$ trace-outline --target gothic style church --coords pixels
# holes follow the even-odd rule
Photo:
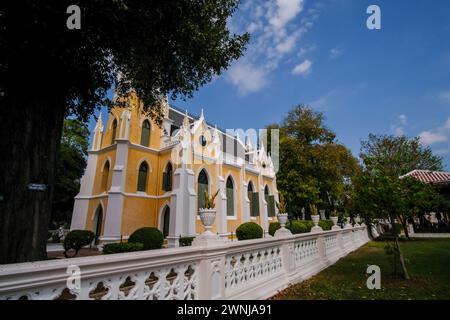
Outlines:
[[[202,208],[204,189],[210,194],[220,190],[215,201],[217,212],[213,230],[225,238],[243,222],[253,221],[259,224],[267,231],[269,222],[276,219],[275,201],[278,197],[274,167],[271,157],[267,155],[263,148],[253,148],[249,138],[245,144],[235,135],[231,135],[207,123],[202,112],[201,117],[194,117],[169,105],[166,99],[163,104],[164,116],[161,128],[141,112],[141,103],[136,96],[131,96],[129,108],[113,108],[107,122],[103,124],[101,114],[96,125],[91,149],[88,153],[87,167],[81,182],[80,192],[75,199],[71,228],[93,230],[99,243],[114,242],[126,238],[138,228],[149,226],[159,228],[167,239],[169,246],[177,246],[179,236],[195,236],[203,231],[197,208]]]

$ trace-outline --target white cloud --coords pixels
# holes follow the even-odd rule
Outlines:
[[[449,140],[450,132],[450,116],[443,125],[435,129],[428,130],[420,133],[419,136],[421,140],[424,145],[431,145],[445,142]]]
[[[331,59],[333,59],[337,58],[342,55],[343,51],[343,49],[339,48],[335,47],[337,48],[332,48],[329,55]]]
[[[419,134],[419,138],[420,137],[422,143],[425,145],[430,145],[447,141],[448,140],[447,136],[441,133],[434,133],[430,131],[424,131]]]
[[[442,92],[440,96],[440,98],[443,102],[450,103],[450,91],[444,91],[446,92]]]
[[[239,61],[235,61],[227,72],[225,78],[228,82],[237,87],[241,94],[246,94],[256,92],[262,89],[269,83],[270,75],[278,68],[281,63],[287,64],[298,59],[300,54],[304,55],[314,50],[313,46],[300,48],[300,42],[303,36],[313,25],[314,20],[319,16],[319,3],[311,2],[309,10],[304,10],[304,0],[248,0],[243,2],[239,9],[232,18],[228,20],[228,26],[232,33],[250,32],[250,41],[244,55]]]
[[[407,123],[407,118],[405,114],[401,114],[398,118],[401,125],[406,125]]]
[[[255,92],[265,87],[267,83],[265,76],[265,71],[249,64],[242,62],[233,65],[230,69],[228,73],[228,77],[230,82],[237,87],[240,93],[245,94]]]
[[[297,75],[305,75],[309,74],[312,66],[312,62],[310,60],[306,59],[301,63],[295,66],[292,70],[292,74]]]
[[[303,9],[304,4],[303,0],[276,0],[276,10],[268,10],[268,19],[271,25],[273,25],[276,29],[280,29],[284,28],[286,24],[297,16]]]
[[[397,117],[397,123],[391,125],[391,131],[397,136],[401,136],[405,135],[405,128],[407,124],[407,116],[404,114],[402,114]]]

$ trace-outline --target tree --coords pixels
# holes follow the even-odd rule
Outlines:
[[[351,179],[358,169],[358,163],[347,148],[336,140],[335,133],[325,126],[324,122],[325,118],[322,113],[313,111],[309,106],[299,105],[292,109],[279,127],[280,131],[280,166],[277,176],[277,185],[286,197],[289,213],[298,216],[303,208],[308,209],[310,204],[318,205],[324,209],[333,210],[338,205],[342,205],[346,191],[350,187]],[[276,128],[274,124],[268,128]]]
[[[80,190],[80,179],[85,169],[89,135],[89,130],[85,124],[75,119],[65,119],[64,124],[60,147],[58,152],[57,161],[57,165],[55,177],[55,189],[52,204],[52,209],[50,222],[58,224],[65,223],[70,223],[74,201],[74,198]]]
[[[379,136],[370,134],[368,140],[362,142],[361,151],[361,157],[363,161],[362,171],[354,178],[354,187],[352,195],[352,210],[362,214],[367,223],[371,223],[375,219],[389,219],[391,223],[398,222],[402,225],[406,236],[409,236],[407,225],[410,218],[422,211],[433,209],[438,207],[442,200],[438,192],[431,186],[408,177],[401,178],[401,176],[415,169],[441,170],[442,166],[441,158],[433,155],[430,148],[423,147],[418,138],[414,138],[387,136]],[[394,227],[394,249],[402,267],[403,275],[407,280],[409,276],[404,259],[398,243],[398,235]]]
[[[400,179],[399,178],[383,174],[378,168],[371,170],[365,170],[355,177],[355,185],[352,202],[353,206],[358,209],[363,209],[360,212],[366,222],[370,223],[375,219],[389,219],[392,223],[399,218],[402,213],[406,211],[405,202],[403,198]],[[399,246],[398,235],[394,228],[394,248],[396,255],[399,259],[404,278],[409,280],[409,275],[406,266],[404,258]]]
[[[415,169],[443,171],[442,158],[433,154],[431,148],[422,145],[419,138],[410,138],[403,136],[398,137],[390,135],[378,135],[370,134],[367,140],[361,142],[361,149],[360,156],[366,166],[371,167],[377,166],[384,174],[399,177]]]
[[[66,25],[67,9],[74,2],[66,0],[46,2],[19,0],[0,7],[0,43],[3,54],[0,58],[0,115],[2,120],[0,166],[2,176],[0,189],[0,263],[40,260],[46,257],[46,238],[53,194],[57,152],[65,116],[73,115],[84,121],[101,105],[111,106],[113,102],[108,97],[107,92],[113,86],[117,97],[126,97],[114,101],[119,105],[127,106],[126,95],[133,90],[142,101],[143,109],[160,124],[161,118],[160,97],[170,93],[171,98],[192,96],[193,92],[227,68],[231,61],[240,57],[249,38],[247,34],[240,35],[230,34],[226,22],[237,8],[238,0],[170,1],[108,0],[88,1],[77,1],[81,11],[81,29],[69,30]],[[38,183],[47,185],[46,191],[32,191],[27,189],[28,183]]]

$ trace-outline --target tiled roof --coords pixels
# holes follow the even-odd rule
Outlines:
[[[410,172],[401,177],[402,178],[403,177],[410,176],[422,182],[427,183],[450,183],[450,172],[444,172],[425,170],[414,170]]]

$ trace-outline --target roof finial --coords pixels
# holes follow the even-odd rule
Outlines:
[[[185,114],[183,121],[183,125],[184,127],[188,127],[189,125],[189,119],[187,110],[186,109]]]
[[[203,119],[204,119],[204,112],[202,107],[201,112],[200,118]]]

